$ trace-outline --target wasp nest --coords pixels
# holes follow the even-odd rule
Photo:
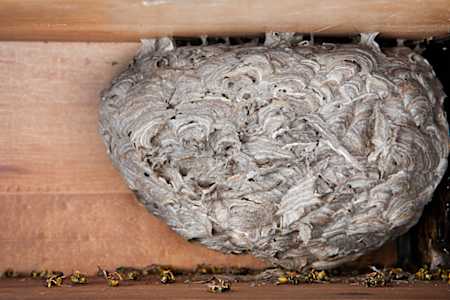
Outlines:
[[[418,221],[424,206],[430,199],[446,168],[448,148],[448,127],[442,107],[445,95],[429,64],[419,55],[404,47],[381,50],[374,41],[374,35],[363,35],[359,44],[337,45],[333,44],[311,45],[288,33],[267,34],[265,44],[252,43],[232,46],[225,44],[176,47],[171,39],[146,40],[130,67],[114,80],[111,87],[103,93],[100,110],[100,131],[112,160],[140,201],[150,211],[161,218],[180,235],[226,253],[248,253],[289,268],[329,268],[354,259],[405,232]]]

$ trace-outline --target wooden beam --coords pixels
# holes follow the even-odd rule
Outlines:
[[[378,0],[365,1],[357,0],[229,0],[91,0],[68,1],[48,0],[2,0],[0,4],[0,40],[83,41],[136,41],[143,37],[164,36],[198,36],[203,34],[216,35],[238,35],[259,33],[267,31],[289,31],[333,35],[353,34],[361,32],[380,32],[387,37],[422,38],[449,34],[450,24],[450,0],[398,0],[394,1]]]
[[[44,269],[68,272],[78,270],[94,275],[98,265],[110,269],[122,266],[144,267],[153,264],[168,265],[191,270],[200,264],[224,266],[243,266],[260,269],[265,264],[250,256],[225,255],[208,249],[198,244],[189,243],[169,229],[163,222],[149,214],[143,206],[139,205],[132,194],[107,193],[91,194],[44,194],[17,193],[6,195],[0,195],[1,211],[0,226],[2,230],[0,237],[0,270],[11,268],[25,272]]]
[[[182,284],[186,277],[177,276],[177,282],[168,286],[158,283],[154,280],[145,280],[134,282],[122,282],[119,288],[108,288],[103,278],[89,278],[89,284],[85,285],[71,286],[67,278],[62,288],[53,288],[49,291],[44,288],[41,280],[9,279],[0,280],[0,298],[7,299],[60,300],[97,299],[119,300],[128,299],[138,300],[157,299],[197,300],[226,299],[242,300],[255,299],[263,300],[276,299],[303,299],[326,300],[359,299],[375,299],[394,300],[417,299],[449,300],[449,286],[444,282],[436,281],[432,283],[426,282],[414,282],[414,284],[402,283],[396,283],[386,288],[368,288],[356,283],[305,284],[297,286],[290,285],[280,286],[260,281],[256,283],[244,282],[233,283],[231,292],[224,295],[216,295],[206,292],[207,288],[204,284]]]

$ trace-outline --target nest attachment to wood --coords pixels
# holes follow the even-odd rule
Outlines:
[[[129,68],[114,80],[110,88],[103,93],[100,110],[100,131],[114,165],[118,168],[127,183],[147,209],[164,220],[172,229],[187,239],[197,241],[213,249],[228,253],[248,253],[288,268],[329,268],[354,259],[405,232],[418,221],[424,206],[430,199],[446,168],[448,149],[448,127],[442,107],[445,95],[428,62],[408,48],[398,47],[381,50],[375,42],[373,34],[362,35],[360,44],[310,44],[289,33],[269,33],[264,44],[255,42],[237,45],[221,44],[176,47],[170,38],[144,40],[142,47]]]

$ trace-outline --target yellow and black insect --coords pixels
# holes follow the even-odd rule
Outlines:
[[[30,272],[30,277],[34,279],[39,278],[40,276],[40,271],[39,271],[34,270]]]
[[[40,271],[38,276],[42,279],[45,279],[54,273],[47,270],[43,270],[41,271]]]
[[[118,286],[119,285],[121,280],[124,280],[118,272],[111,272],[113,273],[109,273],[106,275],[106,279],[109,286],[114,287]]]
[[[116,269],[117,270],[115,271],[122,275],[121,276],[127,280],[138,280],[142,277],[142,273],[143,274],[141,270],[131,267],[120,267]]]
[[[51,272],[53,273],[49,274],[47,279],[46,280],[46,285],[48,288],[55,287],[59,287],[63,285],[64,278],[65,278],[62,272]]]
[[[126,273],[126,279],[129,280],[139,280],[141,276],[140,272],[136,271],[130,271]]]
[[[99,271],[100,273],[100,271],[110,287],[117,287],[120,283],[121,280],[123,280],[122,276],[117,272],[111,272],[111,273],[106,270],[104,270],[99,267],[98,266]]]
[[[301,276],[299,273],[295,272],[286,272],[278,277],[277,285],[282,285],[287,284],[298,285],[301,281]]]
[[[231,283],[228,281],[226,281],[221,279],[217,279],[208,285],[208,291],[214,293],[222,293],[231,291]]]
[[[388,281],[384,273],[380,271],[375,271],[366,275],[366,277],[363,283],[367,287],[384,287],[386,286]]]
[[[313,269],[311,271],[307,273],[305,277],[305,281],[311,283],[311,282],[328,281],[329,279],[327,274],[326,271],[320,271]]]
[[[161,270],[160,275],[160,282],[164,284],[167,284],[175,282],[175,277],[172,272],[171,270],[167,269],[165,270]]]
[[[439,266],[432,274],[433,279],[437,280],[448,281],[450,274],[450,269],[444,268]]]
[[[309,271],[310,272],[300,274],[300,273],[293,271],[287,272],[278,277],[277,285],[278,284],[279,285],[288,284],[297,285],[301,283],[311,283],[327,281],[329,280],[328,274],[324,271],[320,271],[313,269]]]
[[[88,283],[87,276],[78,271],[75,271],[74,273],[70,275],[70,282],[74,284],[86,284]]]
[[[4,271],[2,276],[0,276],[0,277],[9,278],[15,278],[19,276],[18,272],[17,272],[12,269],[9,268]]]
[[[390,268],[392,269],[388,269],[387,272],[388,276],[393,280],[408,280],[411,274],[405,271],[401,268]]]
[[[432,280],[432,276],[433,277],[429,270],[428,266],[425,265],[419,269],[415,274],[415,277],[417,280],[428,281]]]

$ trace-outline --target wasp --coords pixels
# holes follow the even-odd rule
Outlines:
[[[30,276],[35,279],[35,278],[39,278],[40,277],[40,273],[41,272],[37,271],[34,270],[30,272]]]
[[[75,284],[86,284],[88,282],[87,277],[87,276],[83,274],[79,271],[76,271],[72,274],[71,274],[69,278],[72,283]]]
[[[160,273],[160,281],[161,283],[166,284],[175,282],[175,277],[172,272],[171,270],[167,269],[166,270],[162,270]]]
[[[117,272],[111,272],[111,273],[106,270],[104,270],[99,267],[98,266],[99,271],[100,273],[100,271],[110,287],[117,287],[120,283],[121,280],[123,280],[122,276]]]
[[[220,293],[229,292],[231,289],[231,283],[228,281],[223,280],[221,279],[217,279],[208,285],[208,291],[214,293]]]
[[[12,269],[9,268],[7,269],[3,272],[3,277],[6,278],[15,278],[19,276],[18,272],[17,272]],[[1,275],[0,277],[2,277]]]
[[[389,277],[394,280],[408,280],[410,276],[411,275],[407,272],[406,272],[401,268],[390,268],[392,269],[388,269],[387,274],[388,272]]]
[[[116,273],[117,272],[123,276],[126,280],[138,280],[141,278],[142,274],[143,273],[139,270],[135,268],[129,267],[120,267],[116,269]]]
[[[46,286],[49,288],[54,287],[58,287],[62,286],[63,282],[65,277],[62,272],[58,272],[50,274],[46,280]]]
[[[433,275],[433,279],[446,281],[449,279],[450,273],[450,269],[448,269],[444,268],[440,266],[433,272],[432,277]]]
[[[301,275],[296,272],[287,272],[282,275],[278,277],[277,285],[282,285],[287,284],[298,285],[301,281]]]
[[[415,274],[415,278],[418,280],[424,280],[428,281],[432,280],[432,275],[429,270],[428,266],[425,265],[419,269]]]
[[[49,278],[48,277],[52,274],[54,273],[52,272],[47,270],[43,270],[39,272],[39,277],[43,279]]]
[[[126,279],[129,280],[139,280],[141,275],[138,271],[130,271],[126,273]]]
[[[318,271],[314,269],[312,269],[305,277],[306,282],[311,282],[324,281],[328,281],[329,279],[327,274],[326,271]]]
[[[388,281],[384,273],[380,271],[376,270],[373,271],[375,272],[372,272],[366,275],[366,277],[363,283],[367,287],[385,287]]]

